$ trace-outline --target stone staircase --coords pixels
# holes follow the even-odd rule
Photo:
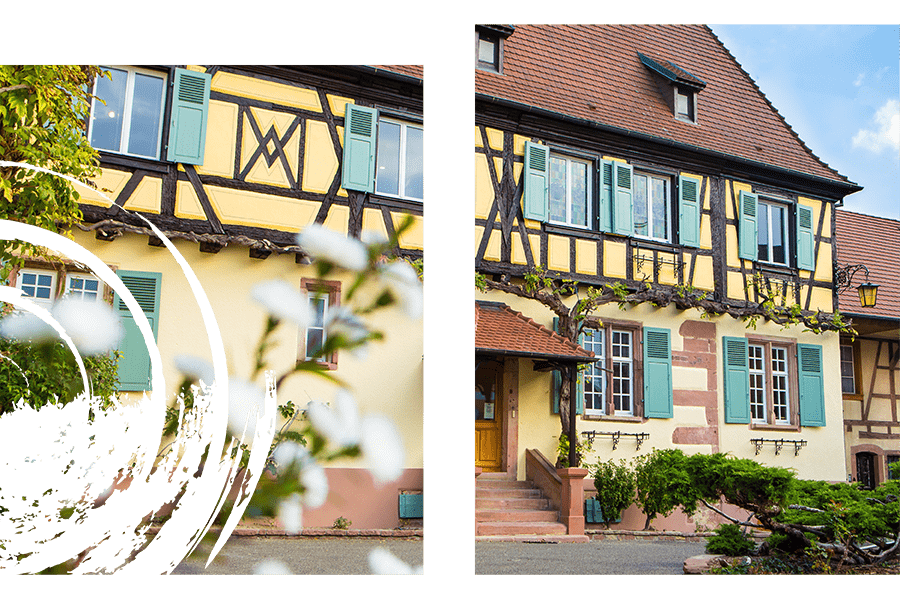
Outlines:
[[[569,541],[563,538],[580,536],[567,536],[566,526],[559,522],[559,512],[550,507],[548,499],[543,496],[540,490],[527,481],[511,481],[505,473],[483,473],[476,480],[476,538],[506,538],[551,541]]]

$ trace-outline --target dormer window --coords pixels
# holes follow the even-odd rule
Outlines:
[[[703,81],[674,63],[659,57],[654,58],[638,53],[638,57],[650,72],[660,92],[670,107],[675,118],[679,120],[693,123],[697,122],[697,100],[699,93],[706,85]]]
[[[476,69],[491,71],[498,73],[502,72],[502,59],[503,41],[513,33],[515,27],[507,25],[476,25],[476,33],[475,37]]]

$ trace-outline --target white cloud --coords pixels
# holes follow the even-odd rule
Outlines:
[[[875,130],[860,129],[852,140],[853,148],[860,147],[878,153],[886,148],[891,149],[895,152],[900,150],[900,101],[890,98],[876,113],[874,119]]]
[[[860,73],[857,78],[854,82],[853,85],[857,87],[861,86],[865,77],[865,73]]]

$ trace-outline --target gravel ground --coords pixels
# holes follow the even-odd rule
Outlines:
[[[683,574],[683,563],[686,558],[704,553],[705,540],[691,541],[607,540],[598,540],[585,543],[561,543],[557,544],[510,542],[476,542],[475,559],[476,574],[678,574]]]

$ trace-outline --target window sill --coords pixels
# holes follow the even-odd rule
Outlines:
[[[582,415],[582,420],[589,421],[621,422],[637,423],[641,423],[645,420],[641,417],[621,415],[620,416],[598,415]]]
[[[423,207],[423,202],[418,200],[405,199],[394,197],[375,195],[377,194],[370,194],[369,199],[369,203],[373,205],[403,210],[419,214],[421,214]]]
[[[560,224],[547,222],[544,222],[544,229],[549,233],[557,234],[572,237],[580,237],[588,239],[599,240],[605,235],[608,235],[597,231]]]
[[[864,399],[862,394],[842,394],[842,399],[844,400],[861,401]]]
[[[101,166],[106,165],[120,166],[145,170],[168,174],[173,163],[169,163],[162,160],[144,158],[113,153],[106,151],[99,151]]]
[[[750,429],[752,430],[784,431],[799,432],[801,429],[799,425],[790,424],[784,425],[757,423],[750,423]]]

